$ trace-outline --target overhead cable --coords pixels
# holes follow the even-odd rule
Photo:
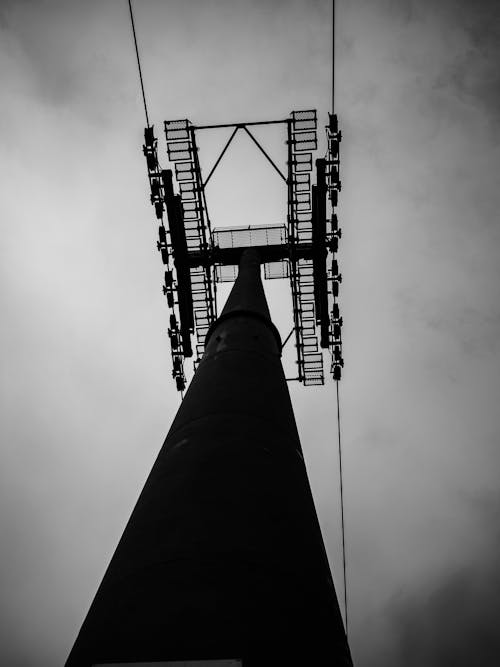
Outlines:
[[[139,75],[143,101],[147,126],[150,127],[149,119],[146,100],[144,87],[139,53],[137,40],[136,36],[135,25],[131,0],[128,0],[129,9],[135,47]]]
[[[332,96],[331,101],[332,104],[331,109],[332,114],[335,113],[334,101],[335,87],[335,0],[332,0],[332,83],[332,88],[331,92]]]
[[[348,636],[348,615],[347,592],[346,561],[345,536],[344,504],[343,489],[343,473],[342,458],[341,435],[340,409],[339,390],[339,382],[337,379],[336,384],[337,412],[338,442],[339,472],[340,490],[341,527],[342,541],[343,582],[344,592],[345,629],[346,631],[346,636]]]

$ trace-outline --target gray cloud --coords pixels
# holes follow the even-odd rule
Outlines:
[[[498,632],[498,619],[500,612],[500,531],[496,526],[471,561],[453,551],[448,552],[448,564],[444,563],[440,571],[429,572],[420,578],[419,585],[409,580],[400,584],[400,590],[382,605],[372,623],[356,630],[361,633],[356,644],[358,664],[374,667],[427,667],[483,665],[493,667],[497,664],[500,647],[500,636]],[[471,511],[475,521],[490,528],[492,518],[495,522],[500,508],[498,492],[486,493],[478,490],[476,497],[458,505],[462,511]],[[446,539],[443,533],[435,539]],[[469,535],[470,540],[474,541],[474,535]]]
[[[124,102],[130,102],[132,95],[125,90],[126,74],[133,63],[133,53],[127,40],[129,27],[126,6],[121,3],[111,3],[105,7],[95,2],[62,2],[58,0],[44,0],[37,2],[27,1],[9,3],[3,14],[2,29],[4,37],[3,52],[11,58],[11,69],[8,76],[14,80],[15,87],[20,80],[37,102],[70,112],[98,124],[108,124]]]
[[[341,255],[346,367],[341,390],[352,643],[358,666],[458,664],[468,655],[468,636],[488,647],[497,593],[498,454],[499,208],[497,126],[497,2],[344,1],[338,3],[337,101],[344,135],[342,146]],[[141,150],[143,116],[126,3],[80,2],[2,2],[0,47],[3,101],[0,129],[1,218],[2,395],[0,494],[2,597],[0,663],[51,667],[63,662],[179,401],[171,385],[161,267],[155,248],[155,221],[147,200],[147,183]],[[318,107],[323,124],[330,94],[330,2],[164,1],[134,2],[150,111],[157,128],[164,118],[185,117],[203,121],[284,116],[291,108]],[[314,391],[291,387],[310,475],[337,582],[340,574],[334,387]],[[235,223],[231,198],[244,191],[251,223],[282,219],[283,200],[255,153],[235,144],[235,161],[213,182],[209,200],[215,226]],[[268,284],[272,312],[289,327],[290,299],[287,289]],[[201,160],[212,163],[212,145],[202,145]],[[285,144],[273,139],[271,152],[280,156]]]
[[[443,47],[449,52],[444,65],[435,77],[434,88],[448,90],[466,104],[477,104],[487,116],[491,123],[498,124],[500,105],[500,7],[495,0],[481,0],[477,2],[469,2],[465,0],[447,0],[437,3],[427,0],[423,2],[408,1],[403,3],[390,3],[391,11],[397,10],[406,25],[418,24],[422,28],[428,27],[439,28],[442,37]]]
[[[397,638],[397,647],[390,662],[385,662],[385,666],[430,667],[448,665],[456,667],[468,667],[475,664],[487,667],[493,667],[497,664],[500,647],[500,637],[498,631],[498,620],[500,612],[500,576],[496,565],[485,570],[464,570],[447,577],[433,590],[422,596],[418,594],[406,598],[402,597],[389,611]],[[500,559],[500,550],[497,554]]]

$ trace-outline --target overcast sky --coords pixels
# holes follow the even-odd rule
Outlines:
[[[350,634],[353,656],[360,667],[492,666],[498,664],[500,601],[500,413],[500,223],[500,4],[494,0],[338,0],[336,105],[342,127],[341,262],[345,369],[341,390]],[[166,334],[168,311],[161,292],[162,266],[155,248],[156,228],[141,149],[144,119],[126,0],[0,0],[1,352],[0,573],[0,665],[53,667],[64,662],[178,406]],[[187,118],[197,123],[285,118],[292,109],[317,108],[323,126],[330,106],[331,3],[324,0],[135,0],[135,11],[150,117],[160,131],[163,119]],[[340,602],[342,595],[334,386],[330,381],[321,389],[290,387],[300,433]],[[286,193],[280,180],[243,136],[206,190],[213,226],[285,222]],[[284,337],[291,317],[287,284],[265,283],[272,313]],[[275,130],[260,134],[277,160],[283,156],[284,138]],[[224,137],[221,133],[200,146],[203,165],[209,165]]]

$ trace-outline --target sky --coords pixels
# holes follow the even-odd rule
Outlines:
[[[358,667],[496,666],[500,649],[500,526],[500,417],[498,407],[500,395],[500,5],[494,0],[337,0],[335,105],[343,133],[339,217],[343,232],[339,255],[345,367],[340,389],[344,479],[350,646]],[[15,667],[63,665],[180,401],[172,381],[167,335],[168,311],[161,292],[162,266],[156,248],[156,226],[141,149],[144,118],[127,5],[123,0],[0,0],[0,225],[1,391],[0,498],[0,664]],[[331,99],[331,3],[324,0],[136,0],[134,8],[150,117],[159,131],[165,119],[188,118],[196,124],[286,118],[291,110],[315,108],[324,126]],[[342,589],[335,389],[331,380],[322,388],[290,387],[307,466],[341,607]],[[279,178],[242,136],[206,189],[213,226],[284,223],[287,196]],[[290,299],[286,282],[265,284],[273,316],[284,338],[290,327]],[[202,166],[211,164],[225,137],[218,133],[199,144]],[[275,129],[257,133],[276,159],[283,159],[284,139]],[[294,370],[290,353],[284,367]]]

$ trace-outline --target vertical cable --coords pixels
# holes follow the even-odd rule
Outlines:
[[[144,87],[138,47],[135,28],[135,24],[134,20],[132,7],[131,0],[128,0],[129,9],[134,41],[138,68],[143,101],[145,113],[146,118],[147,126],[150,127]]]
[[[343,574],[344,594],[345,625],[346,635],[348,637],[348,618],[347,595],[346,572],[345,532],[344,510],[343,487],[343,476],[342,459],[341,436],[340,410],[339,391],[339,382],[337,379],[336,384],[337,410],[338,440],[339,472],[340,486],[341,527],[342,539]]]
[[[332,0],[332,73],[331,110],[332,115],[335,111],[334,103],[335,81],[335,0]]]

